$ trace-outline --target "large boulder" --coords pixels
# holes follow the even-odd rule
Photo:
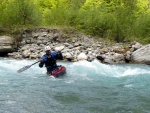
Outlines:
[[[133,62],[138,63],[150,64],[150,44],[145,46],[144,46],[139,49],[135,51],[131,54],[131,58]]]
[[[15,51],[14,50],[14,41],[12,37],[8,36],[0,36],[0,53],[7,53]]]
[[[58,52],[58,51],[62,51],[64,48],[64,46],[58,46],[60,47],[55,47],[54,50]]]
[[[113,56],[113,60],[117,63],[126,63],[124,62],[125,60],[124,61],[125,58],[123,54],[115,53]]]
[[[77,56],[77,60],[87,60],[87,55],[85,53],[81,53]]]

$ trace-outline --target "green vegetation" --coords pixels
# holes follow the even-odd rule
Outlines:
[[[64,27],[68,26],[79,30],[88,34],[100,37],[104,39],[109,39],[117,42],[128,41],[136,40],[143,43],[150,43],[150,0],[0,0],[0,33],[2,30],[1,29],[7,28],[16,29],[26,27],[31,27],[45,26],[49,27],[56,26]]]

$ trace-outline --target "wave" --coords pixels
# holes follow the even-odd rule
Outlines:
[[[88,79],[92,77],[106,76],[109,77],[119,77],[134,76],[146,74],[150,75],[150,67],[146,65],[142,65],[124,64],[114,64],[116,65],[104,64],[101,63],[97,60],[95,60],[91,62],[85,61],[81,61],[70,63],[72,62],[58,62],[58,65],[64,65],[67,69],[67,76],[79,77],[83,78]],[[27,65],[29,65],[37,61],[33,60],[20,60],[4,59],[0,59],[0,73],[12,73],[17,74],[17,70]],[[46,72],[45,68],[39,68],[37,63],[36,65],[34,65],[30,68],[21,74],[32,75],[36,75],[37,74],[42,75],[46,73]]]

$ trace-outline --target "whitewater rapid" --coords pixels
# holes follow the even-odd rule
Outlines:
[[[62,112],[67,113],[102,113],[106,112],[113,113],[128,113],[126,112],[135,113],[146,113],[150,112],[150,107],[149,109],[150,101],[150,96],[149,98],[150,90],[150,68],[148,65],[132,64],[114,64],[116,65],[103,64],[96,60],[92,62],[85,61],[73,62],[58,62],[58,65],[62,65],[67,68],[67,72],[64,76],[56,78],[46,75],[46,70],[44,67],[39,69],[38,64],[33,65],[32,67],[25,71],[21,73],[17,73],[17,70],[25,66],[30,65],[37,60],[20,60],[1,58],[0,61],[0,113],[43,113],[58,113]]]

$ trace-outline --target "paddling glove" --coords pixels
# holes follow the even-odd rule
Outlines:
[[[62,53],[57,53],[56,58],[60,60],[64,60],[63,59]]]
[[[44,62],[40,62],[39,65],[40,68],[42,68],[44,64]]]

